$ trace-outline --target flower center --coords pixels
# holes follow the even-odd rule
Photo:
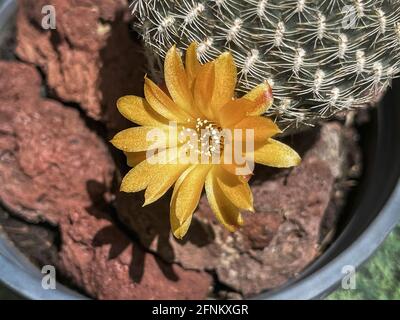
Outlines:
[[[221,154],[223,149],[224,138],[222,133],[222,129],[216,124],[208,120],[197,118],[194,124],[194,128],[186,128],[184,127],[180,134],[180,138],[184,137],[189,135],[190,139],[187,143],[188,147],[196,153],[202,155],[211,156],[216,153]],[[193,123],[193,120],[188,119],[188,123]]]

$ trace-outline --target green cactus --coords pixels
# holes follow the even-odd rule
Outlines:
[[[239,84],[238,95],[266,79],[272,84],[275,100],[274,105],[268,112],[268,116],[274,116],[283,128],[296,127],[301,124],[311,125],[317,121],[326,119],[339,112],[353,109],[367,104],[373,100],[390,84],[392,79],[400,73],[400,0],[206,0],[134,0],[131,4],[132,11],[137,18],[136,28],[143,37],[145,43],[158,58],[162,58],[173,44],[177,44],[179,48],[185,49],[192,41],[199,42],[198,56],[204,62],[215,57],[225,50],[231,50],[239,69]]]

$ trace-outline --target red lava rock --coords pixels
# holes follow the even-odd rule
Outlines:
[[[101,299],[205,299],[211,284],[211,278],[207,273],[185,270],[178,266],[168,264],[146,252],[117,228],[115,224],[108,219],[106,215],[98,212],[95,216],[89,214],[85,211],[76,211],[63,217],[61,223],[62,239],[63,245],[60,254],[62,271],[78,286],[94,297]]]
[[[57,26],[56,30],[45,30],[40,26],[43,16],[41,12],[43,5],[48,4],[45,0],[36,1],[26,0],[20,0],[17,21],[17,47],[16,52],[21,59],[40,67],[46,77],[49,88],[62,100],[77,103],[84,109],[89,116],[97,120],[105,121],[113,132],[127,127],[127,123],[117,111],[116,106],[116,100],[123,95],[132,94],[142,95],[143,79],[146,64],[142,48],[138,41],[134,41],[134,36],[130,28],[130,11],[128,7],[128,1],[102,0],[74,0],[67,2],[63,0],[51,1],[56,10]]]
[[[16,100],[24,98],[31,99],[35,99],[40,96],[41,78],[38,72],[31,66],[17,62],[11,62],[0,61],[0,98],[6,100]]]
[[[85,208],[101,202],[104,194],[110,190],[115,168],[106,146],[96,134],[88,129],[77,111],[63,106],[55,101],[42,99],[39,95],[40,78],[34,67],[14,62],[0,62],[0,186],[0,200],[8,208],[30,222],[47,221],[56,225],[63,210],[72,207]]]
[[[282,176],[263,181],[258,185],[252,185],[255,202],[255,214],[245,216],[245,226],[239,232],[230,234],[215,223],[214,229],[217,235],[215,241],[221,245],[221,252],[215,266],[219,280],[247,296],[281,285],[301,271],[317,256],[320,225],[331,197],[334,179],[327,165],[318,159],[312,161],[306,158],[301,166],[295,169],[286,176]],[[200,206],[200,214],[212,215],[207,204]]]
[[[169,262],[179,261],[186,269],[207,270],[214,258],[213,251],[219,252],[219,246],[214,243],[215,236],[214,231],[207,220],[194,219],[191,226],[191,232],[187,234],[183,240],[177,240],[171,236],[169,218],[170,204],[169,202],[170,196],[165,196],[160,200],[150,205],[143,207],[144,198],[141,193],[130,194],[119,192],[116,196],[115,204],[121,221],[135,232],[144,246],[159,255],[165,260]]]
[[[25,243],[18,246],[40,265],[49,261],[58,267],[62,275],[93,297],[101,299],[202,299],[206,297],[213,279],[204,271],[188,271],[177,265],[169,264],[149,253],[120,230],[117,224],[111,221],[107,199],[115,169],[107,148],[100,138],[86,127],[78,112],[51,100],[40,98],[40,78],[34,67],[15,62],[0,62],[0,186],[0,201],[15,214],[30,222],[46,221],[60,226],[62,242],[61,250],[58,255],[51,233],[42,226],[25,225],[4,217],[0,219],[1,224],[14,240]]]
[[[168,260],[178,262],[185,267],[197,270],[213,270],[221,282],[246,296],[254,295],[266,289],[278,287],[297,275],[320,254],[321,238],[325,236],[326,231],[321,228],[331,231],[343,203],[335,200],[335,190],[342,180],[346,178],[351,166],[351,156],[360,154],[356,144],[348,142],[355,136],[347,134],[348,129],[335,122],[323,125],[320,129],[295,136],[291,142],[302,154],[303,160],[301,165],[293,169],[285,170],[276,170],[262,166],[257,166],[255,175],[250,182],[254,197],[255,214],[245,214],[245,224],[242,229],[234,233],[229,233],[216,220],[210,209],[205,196],[202,197],[193,222],[185,239],[181,241],[174,239],[169,231],[169,196],[165,197],[157,203],[142,209],[143,195],[117,194],[116,205],[118,213],[122,221],[135,231],[143,245]],[[325,220],[325,214],[330,214],[328,226]],[[347,191],[342,189],[342,199]]]

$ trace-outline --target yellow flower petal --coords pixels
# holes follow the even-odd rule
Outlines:
[[[245,163],[237,164],[234,163],[230,164],[222,164],[221,167],[230,174],[232,174],[236,176],[242,181],[248,182],[247,178],[253,174],[254,164],[253,166],[249,165],[251,164],[251,159],[247,158]],[[241,175],[246,172],[245,176]]]
[[[147,103],[145,99],[135,96],[124,96],[117,101],[117,107],[120,113],[127,119],[139,125],[146,126],[162,126],[167,124],[169,121],[153,111],[149,104]]]
[[[186,58],[185,62],[187,78],[188,80],[188,84],[189,88],[192,88],[195,80],[200,69],[201,65],[197,57],[197,44],[195,43],[191,43],[187,49],[186,54]]]
[[[181,152],[182,149],[172,148],[170,149],[165,149],[155,150],[136,152],[124,152],[127,158],[127,165],[131,167],[135,166],[146,159],[147,155],[148,152],[154,155],[154,157],[155,157],[159,156],[157,152],[161,152],[161,155],[166,154],[166,163],[170,160],[175,160],[176,157],[179,156],[179,153],[173,154],[175,150],[179,150],[175,152]],[[168,155],[169,150],[172,150],[172,157],[169,153]]]
[[[253,198],[251,190],[247,182],[244,182],[239,176],[229,173],[221,168],[216,169],[216,179],[219,187],[226,197],[237,207],[243,210],[246,210],[254,212],[253,203]]]
[[[178,239],[182,239],[186,234],[190,226],[192,219],[192,215],[188,216],[190,217],[182,223],[181,224],[173,212],[171,212],[170,217],[170,222],[172,231],[174,236]]]
[[[234,96],[234,92],[236,84],[237,78],[237,70],[232,55],[228,52],[227,52],[220,55],[215,61],[215,79],[212,98],[211,101],[211,107],[214,113],[231,100]]]
[[[147,187],[151,175],[149,174],[152,170],[156,171],[157,168],[156,165],[151,165],[148,161],[143,161],[137,165],[126,174],[123,179],[120,187],[120,191],[127,192],[138,192],[145,189]]]
[[[227,103],[218,111],[217,111],[219,122],[223,128],[229,128],[236,124],[245,118],[249,114],[254,110],[257,105],[252,101],[243,98],[239,98],[241,99],[232,100]]]
[[[215,64],[212,62],[202,65],[200,69],[194,85],[194,98],[197,109],[209,120],[213,120],[214,118],[210,105],[213,93],[214,86],[215,72]]]
[[[145,201],[144,206],[152,203],[156,201],[166,193],[176,181],[179,177],[189,166],[188,164],[169,164],[162,169],[163,173],[158,174],[158,176],[151,180],[148,185],[145,192]]]
[[[184,172],[181,176],[176,183],[171,200],[171,215],[174,215],[181,225],[192,215],[198,204],[204,184],[205,179],[211,167],[212,166],[206,165],[193,165]]]
[[[122,181],[121,185],[120,190],[124,192],[137,192],[145,189],[152,183],[156,181],[160,181],[160,177],[166,176],[177,165],[173,163],[178,156],[178,148],[173,148],[171,149],[165,149],[143,161],[138,164],[126,174]],[[166,160],[163,162],[157,162],[157,160]]]
[[[254,150],[259,147],[260,147],[260,143],[254,143],[254,147],[247,142],[240,141],[240,136],[237,142],[237,140],[233,142],[225,140],[226,141],[225,148],[221,156],[221,167],[226,171],[234,175],[240,175],[244,174],[247,175],[252,173],[254,165],[254,161],[246,158],[246,154],[248,150],[250,151]],[[262,145],[266,143],[264,142]]]
[[[140,152],[125,152],[125,153],[127,160],[127,165],[131,167],[133,167],[135,166],[146,159],[146,152],[144,151]]]
[[[193,117],[196,119],[199,115],[193,107],[193,98],[190,89],[187,75],[184,68],[181,58],[175,46],[174,46],[167,52],[164,65],[164,72],[165,80],[168,91],[171,96],[173,100],[178,106],[180,108],[184,110]]]
[[[272,89],[266,80],[265,82],[257,86],[245,95],[242,97],[255,102],[256,102],[257,107],[249,114],[252,115],[259,115],[264,113],[272,106],[273,102],[273,96]]]
[[[167,119],[171,121],[175,121],[181,123],[187,122],[187,119],[191,118],[189,115],[179,108],[171,98],[152,81],[146,77],[145,80],[144,91],[146,100],[154,110],[156,112]]]
[[[268,138],[269,138],[281,132],[278,127],[271,119],[259,116],[250,116],[252,117],[247,117],[235,125],[235,129],[243,129],[243,139],[246,139],[246,129],[254,130],[254,143],[261,142],[266,142]]]
[[[150,127],[140,126],[142,127],[137,127],[126,129],[120,132],[115,135],[111,142],[115,147],[123,151],[130,152],[136,152],[165,147],[176,145],[176,140],[175,142],[170,139],[169,131],[165,129]],[[155,141],[150,139],[150,138],[153,134],[157,136]]]
[[[227,198],[219,187],[217,182],[215,176],[214,170],[211,170],[207,176],[205,184],[205,188],[208,200],[210,206],[217,218],[228,230],[232,232],[236,230],[237,228],[243,224],[243,220],[241,215],[239,209],[235,206]]]
[[[236,175],[238,166],[234,163],[223,163],[222,161],[221,167],[229,173],[232,174]]]
[[[282,168],[286,168],[298,165],[301,161],[301,159],[297,152],[288,146],[280,142],[273,139],[268,139],[268,141],[265,145],[260,148],[256,149],[254,153],[254,158],[255,162],[272,167]]]

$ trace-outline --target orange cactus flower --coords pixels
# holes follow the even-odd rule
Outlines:
[[[121,186],[122,192],[136,192],[145,190],[145,205],[155,202],[174,186],[170,207],[170,218],[172,233],[181,240],[187,232],[204,187],[211,208],[220,222],[230,231],[234,231],[243,224],[242,211],[254,211],[252,193],[248,183],[252,171],[251,162],[281,168],[296,166],[301,160],[298,154],[288,146],[271,138],[281,132],[275,123],[263,115],[273,102],[272,90],[267,82],[262,83],[240,98],[235,98],[234,92],[237,80],[237,71],[232,55],[228,52],[222,54],[213,61],[203,64],[198,61],[196,52],[197,46],[193,43],[188,47],[184,65],[178,51],[174,45],[166,55],[164,69],[166,91],[161,90],[156,84],[146,77],[144,88],[145,98],[134,96],[127,96],[120,98],[117,104],[119,112],[129,120],[139,125],[120,132],[110,141],[115,147],[125,152],[128,163],[132,168],[123,179]],[[244,161],[226,161],[234,153],[237,141],[241,142],[238,153],[243,157]],[[180,155],[186,155],[195,150],[195,161],[179,161]],[[188,134],[195,137],[194,143],[181,138],[182,133],[187,138]],[[157,129],[159,139],[155,144],[153,132]],[[252,146],[251,150],[242,146],[247,143]],[[222,132],[232,133],[225,136]],[[236,134],[239,129],[243,133]],[[162,156],[164,160],[157,162]]]

